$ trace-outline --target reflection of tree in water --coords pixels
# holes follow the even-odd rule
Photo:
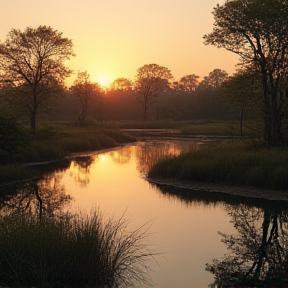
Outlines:
[[[158,141],[142,142],[138,143],[136,149],[137,169],[140,173],[145,175],[149,170],[151,166],[161,159],[165,157],[174,155],[178,155],[182,152],[186,152],[191,149],[198,149],[198,143],[194,143],[189,141],[174,141]]]
[[[94,163],[95,163],[99,161],[99,155],[95,155],[91,156],[85,156],[73,159],[70,164],[69,171],[70,174],[81,187],[84,187],[89,183],[90,179],[90,168],[93,162]]]
[[[160,142],[154,141],[156,142],[144,143],[146,142],[140,143],[137,147],[136,152],[137,166],[137,170],[142,174],[146,174],[152,165],[162,158],[163,158],[168,155],[171,148],[171,144],[167,142]]]
[[[129,146],[125,146],[127,147],[123,147],[120,149],[110,152],[109,155],[115,163],[121,164],[125,164],[130,162],[132,155],[132,148]]]
[[[1,214],[26,213],[39,214],[40,219],[44,213],[47,215],[52,216],[58,213],[71,201],[71,197],[65,194],[64,186],[60,184],[60,180],[59,174],[53,173],[43,180],[38,181],[34,180],[28,181],[16,188],[16,193],[10,196],[7,196],[5,200],[1,203],[0,212]]]
[[[228,235],[224,233],[219,233],[222,237],[222,242],[226,244],[229,252],[220,260],[214,259],[212,264],[206,264],[206,270],[214,274],[218,287],[231,287],[231,283],[239,283],[259,287],[273,287],[271,286],[265,286],[273,282],[274,287],[286,287],[284,283],[284,279],[288,278],[287,252],[288,234],[288,213],[280,210],[274,210],[270,207],[262,208],[251,207],[241,204],[238,207],[227,205],[227,212],[231,217],[238,234],[234,235]]]

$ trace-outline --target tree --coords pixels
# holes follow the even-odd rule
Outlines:
[[[149,64],[141,67],[137,70],[137,73],[134,88],[138,96],[138,100],[139,100],[143,108],[143,119],[146,120],[147,118],[147,113],[148,109],[155,101],[155,100],[161,93],[166,91],[169,87],[170,81],[173,77],[169,69],[165,67],[155,64]]]
[[[255,118],[257,115],[262,103],[259,103],[261,98],[259,94],[261,94],[261,89],[259,89],[259,80],[260,82],[259,72],[251,67],[247,67],[247,69],[240,69],[223,84],[223,97],[225,102],[231,107],[235,106],[238,110],[240,107],[240,130],[241,138],[243,135],[243,130],[244,114],[248,114],[249,109],[252,112],[250,118],[251,119]],[[257,131],[262,130],[258,127]],[[252,136],[257,136],[256,134]],[[246,113],[243,111],[246,110]]]
[[[28,110],[30,121],[30,126],[33,133],[36,131],[36,118],[39,107],[56,91],[58,87],[63,85],[63,80],[73,72],[67,68],[63,63],[73,55],[73,46],[72,41],[67,38],[63,38],[61,33],[48,26],[40,26],[37,28],[27,27],[24,33],[17,29],[12,29],[5,40],[0,43],[0,70],[2,82],[9,83],[13,87],[17,87],[18,94],[21,98],[21,106]]]
[[[84,122],[87,114],[89,104],[93,98],[99,97],[101,96],[103,92],[99,83],[92,83],[89,79],[89,75],[86,70],[85,72],[78,72],[77,78],[74,82],[70,89],[71,89],[72,93],[80,100],[81,104],[81,112],[79,116],[78,117],[78,122],[81,126]]]
[[[128,91],[132,90],[132,81],[130,79],[126,78],[118,78],[116,79],[115,79],[111,85],[111,90],[113,90]]]
[[[173,84],[174,90],[178,91],[179,92],[184,92],[191,93],[195,92],[196,89],[199,83],[198,80],[199,76],[198,76],[194,74],[190,74],[182,77],[179,82],[174,82]]]
[[[229,79],[229,77],[228,73],[224,70],[218,69],[214,69],[213,71],[209,73],[209,75],[204,77],[204,79],[200,82],[199,87],[200,88],[217,90],[218,89],[221,87],[223,83]]]
[[[225,49],[239,55],[242,63],[254,63],[261,73],[263,91],[262,96],[264,103],[264,127],[265,125],[264,139],[266,146],[276,146],[284,144],[283,129],[282,125],[284,116],[283,110],[285,105],[285,101],[287,89],[283,83],[287,82],[288,64],[288,23],[287,19],[288,11],[288,1],[284,0],[228,0],[222,5],[217,5],[214,9],[213,13],[215,21],[214,25],[213,32],[204,36],[205,44],[211,44],[217,47]]]

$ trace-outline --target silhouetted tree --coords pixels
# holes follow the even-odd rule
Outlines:
[[[259,111],[262,105],[262,101],[260,101],[261,96],[260,95],[262,91],[259,89],[260,81],[261,81],[259,71],[257,71],[250,66],[245,69],[240,69],[223,84],[223,97],[225,102],[231,107],[235,107],[239,111],[240,127],[240,133],[243,137],[243,131],[244,114],[245,109],[247,115],[251,111],[249,119],[255,119],[259,120]],[[259,125],[257,125],[257,131],[262,131],[263,129],[259,129]],[[253,133],[253,137],[258,136]]]
[[[213,32],[204,36],[205,44],[211,44],[232,52],[238,54],[244,63],[253,62],[262,74],[262,86],[263,92],[262,96],[264,103],[264,122],[265,128],[264,139],[267,146],[273,146],[282,145],[284,141],[282,126],[284,115],[283,110],[285,102],[287,88],[283,88],[283,78],[287,81],[288,65],[288,23],[287,19],[288,11],[288,2],[276,0],[228,0],[222,5],[217,5],[214,9],[213,13],[215,21],[214,25]]]
[[[161,93],[165,91],[169,88],[170,81],[173,77],[169,69],[165,67],[155,64],[149,64],[143,66],[137,70],[137,73],[134,88],[138,96],[138,98],[143,108],[143,119],[146,120],[147,118],[147,113],[148,109],[155,101],[156,97]]]
[[[183,76],[180,80],[178,85],[178,89],[181,91],[187,92],[190,93],[195,92],[196,89],[199,83],[198,80],[199,76],[198,76],[194,74],[190,74],[190,75]]]
[[[127,91],[132,90],[132,81],[130,79],[126,78],[116,78],[112,83],[110,89],[113,90]]]
[[[214,69],[213,71],[209,73],[209,75],[204,77],[204,79],[200,82],[199,87],[199,89],[213,89],[215,90],[220,88],[223,83],[229,79],[229,77],[228,73],[224,70],[218,69]]]
[[[78,122],[81,126],[84,123],[89,105],[92,100],[93,99],[99,97],[103,94],[103,92],[99,83],[92,83],[89,79],[89,75],[86,70],[85,72],[78,72],[78,74],[77,78],[74,82],[70,89],[76,97],[80,100],[81,104],[81,112],[79,116],[78,117]]]
[[[36,131],[36,118],[39,107],[62,85],[65,78],[72,73],[63,63],[73,55],[73,47],[72,40],[62,37],[62,33],[48,26],[40,26],[37,28],[28,27],[24,32],[16,29],[12,29],[5,40],[0,43],[0,62],[1,78],[3,82],[8,83],[13,87],[17,87],[17,93],[12,93],[18,95],[21,106],[28,110],[30,121],[30,126],[33,133]],[[16,92],[15,88],[13,91]]]

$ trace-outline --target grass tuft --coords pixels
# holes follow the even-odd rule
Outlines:
[[[45,216],[41,221],[35,215],[27,214],[15,214],[0,217],[0,286],[19,287],[27,286],[40,287],[86,287],[90,285],[94,287],[118,285],[118,287],[139,285],[150,281],[146,273],[148,261],[154,257],[149,251],[148,246],[145,242],[148,235],[147,231],[149,223],[130,233],[126,231],[127,221],[122,218],[118,220],[109,219],[105,221],[103,215],[98,212],[93,212],[88,215],[81,214],[76,215],[66,214],[53,218]]]

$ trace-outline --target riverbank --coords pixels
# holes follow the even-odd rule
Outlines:
[[[35,135],[30,135],[27,144],[22,146],[12,153],[0,154],[1,158],[0,173],[0,186],[5,183],[33,177],[27,167],[37,163],[45,164],[46,163],[58,162],[68,157],[75,157],[75,155],[96,151],[113,148],[126,143],[130,143],[136,141],[136,138],[115,128],[111,128],[98,125],[82,126],[76,126],[72,124],[54,124],[50,126],[46,125],[39,128]]]
[[[284,148],[274,148],[252,147],[251,145],[241,141],[235,141],[228,143],[220,143],[216,145],[205,145],[200,149],[196,151],[191,151],[187,153],[183,153],[176,157],[167,157],[161,160],[152,166],[148,174],[149,179],[180,179],[194,183],[206,183],[213,186],[223,182],[230,186],[241,187],[253,187],[261,190],[265,189],[279,192],[287,191],[288,183],[288,171],[287,167],[288,159],[288,150]]]
[[[221,194],[225,195],[226,194],[243,197],[250,198],[259,199],[263,199],[271,201],[283,201],[288,202],[288,190],[284,191],[265,189],[261,189],[249,186],[236,186],[230,185],[223,183],[207,183],[175,179],[159,178],[146,178],[147,181],[158,186],[167,186],[185,189],[189,189],[195,191]]]

